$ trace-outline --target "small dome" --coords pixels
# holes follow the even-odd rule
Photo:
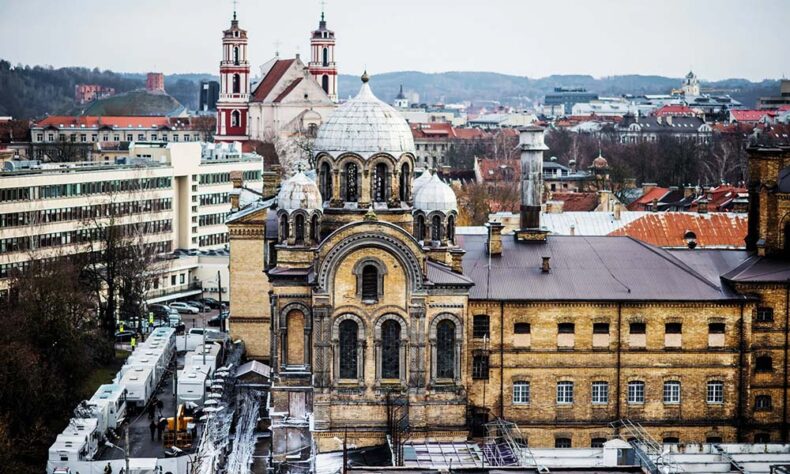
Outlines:
[[[344,103],[332,112],[318,130],[313,149],[316,154],[326,152],[335,156],[341,153],[349,152],[356,153],[365,158],[381,152],[388,153],[396,157],[404,153],[413,153],[415,149],[411,128],[406,121],[394,108],[375,97],[370,88],[366,75],[362,77],[363,83],[357,96]]]
[[[301,171],[284,182],[279,193],[277,198],[278,208],[286,210],[307,209],[321,209],[323,201],[318,187],[314,180],[312,180]]]
[[[414,208],[427,212],[436,211],[457,211],[457,198],[454,192],[450,186],[440,180],[436,173],[415,193]]]
[[[608,162],[599,152],[599,156],[594,159],[592,163],[592,167],[598,169],[607,168],[608,166]]]
[[[432,176],[430,170],[424,170],[420,176],[413,180],[412,185],[412,196],[416,196],[419,191],[426,183],[430,181]]]

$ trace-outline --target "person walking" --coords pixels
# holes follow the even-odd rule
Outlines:
[[[163,417],[159,419],[158,430],[158,441],[162,441],[163,432],[164,432],[167,426],[167,419]]]
[[[151,439],[152,442],[155,441],[155,434],[158,425],[154,422],[156,421],[151,420],[149,427]]]

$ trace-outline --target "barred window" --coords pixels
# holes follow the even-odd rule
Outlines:
[[[490,338],[490,319],[488,315],[475,315],[473,318],[473,338],[478,339],[486,338]]]
[[[665,404],[679,404],[680,402],[681,383],[678,381],[669,381],[664,383],[663,400]]]
[[[489,376],[489,359],[488,355],[483,355],[479,354],[473,356],[472,378],[479,380],[488,380]]]
[[[630,328],[629,326],[630,334],[645,334],[646,332],[646,327],[645,323],[630,323]]]
[[[530,334],[531,330],[531,328],[530,323],[514,323],[514,334]]]
[[[345,167],[345,202],[354,202],[358,200],[358,192],[357,187],[358,171],[356,163],[348,163]]]
[[[762,411],[768,411],[772,409],[772,399],[770,395],[757,395],[755,398],[755,410]]]
[[[758,322],[773,322],[773,308],[765,307],[758,307],[756,310],[756,315],[755,320]]]
[[[567,438],[556,438],[555,441],[555,448],[571,448],[572,444],[571,439]]]
[[[513,404],[526,404],[530,403],[530,383],[525,381],[518,381],[513,383]]]
[[[557,404],[572,404],[574,399],[574,383],[569,381],[563,381],[557,383]]]
[[[385,379],[394,379],[400,377],[400,344],[401,326],[397,321],[390,319],[382,323],[381,332],[382,339],[381,344],[381,370],[382,372],[381,377]]]
[[[628,403],[635,404],[643,404],[645,400],[645,383],[641,381],[633,381],[628,383],[627,390],[627,399]]]
[[[456,329],[455,325],[452,321],[445,319],[438,323],[437,328],[436,356],[437,364],[437,378],[455,378],[455,333]]]
[[[707,383],[707,403],[714,404],[719,404],[723,403],[724,397],[723,390],[724,384],[720,381],[711,381]]]
[[[303,215],[299,214],[295,216],[295,245],[303,245],[305,240],[305,220]]]
[[[609,386],[608,382],[602,381],[597,381],[592,383],[592,404],[608,404],[609,398]]]
[[[357,362],[358,326],[354,320],[343,320],[339,326],[339,349],[340,353],[339,366],[340,378],[352,379],[357,378],[358,369],[357,368],[358,360]]]

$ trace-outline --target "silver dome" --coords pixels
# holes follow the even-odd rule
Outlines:
[[[414,204],[414,208],[421,210],[427,213],[433,211],[441,211],[445,212],[452,211],[457,211],[457,198],[454,192],[450,186],[440,180],[436,173],[415,193]]]
[[[420,176],[413,180],[412,185],[412,196],[416,196],[419,191],[425,184],[431,180],[432,175],[429,170],[424,170]]]
[[[313,210],[322,208],[322,198],[318,187],[315,181],[306,176],[304,172],[300,171],[295,175],[287,180],[283,183],[277,198],[278,208],[290,211],[298,209],[304,209]]]
[[[319,127],[313,148],[315,154],[325,152],[335,156],[347,152],[355,153],[365,158],[383,152],[397,157],[404,153],[414,153],[415,148],[411,130],[407,122],[394,108],[375,97],[369,86],[365,74],[359,93],[332,112],[324,123]]]

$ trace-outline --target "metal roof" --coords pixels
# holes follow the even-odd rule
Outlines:
[[[710,281],[710,276],[699,272],[667,251],[628,237],[594,236],[550,236],[545,243],[517,243],[513,237],[502,236],[503,251],[501,256],[490,258],[491,269],[486,248],[486,235],[457,235],[459,245],[467,251],[463,264],[464,272],[475,284],[470,290],[470,299],[510,300],[629,301],[663,300],[668,301],[713,301],[742,299],[720,283]],[[550,271],[545,273],[541,271],[542,257],[550,257]]]

